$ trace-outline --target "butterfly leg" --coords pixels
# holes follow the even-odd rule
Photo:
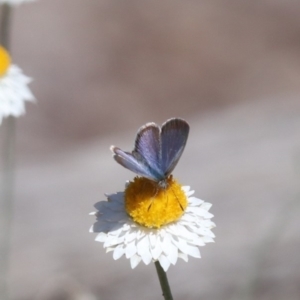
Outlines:
[[[174,195],[177,200],[180,207],[183,212],[184,210],[184,209],[179,200],[173,189],[171,188],[172,191]]]
[[[155,192],[153,196],[151,198],[151,202],[148,208],[148,211],[151,209],[154,199],[157,195],[158,193],[158,186],[154,186],[153,184],[154,189],[155,187]]]

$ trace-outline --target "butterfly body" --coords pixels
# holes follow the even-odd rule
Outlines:
[[[177,118],[168,119],[161,127],[154,123],[148,123],[139,129],[136,138],[134,148],[132,152],[126,152],[115,146],[111,146],[111,150],[114,158],[119,164],[140,176],[145,177],[157,183],[163,189],[167,187],[167,179],[174,169],[178,162],[182,154],[185,147],[189,132],[189,125],[185,120]]]

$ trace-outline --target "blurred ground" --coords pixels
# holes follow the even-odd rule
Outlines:
[[[278,95],[298,93],[300,84],[300,17],[300,4],[296,1],[266,1],[262,2],[244,1],[155,1],[118,1],[42,0],[33,4],[24,5],[16,10],[12,36],[13,52],[15,59],[35,80],[32,86],[39,104],[28,108],[30,116],[22,121],[20,137],[29,134],[35,139],[34,147],[29,145],[25,136],[21,147],[31,153],[44,153],[49,147],[53,150],[64,142],[105,136],[124,128],[136,129],[147,120],[161,121],[175,115],[187,116],[200,114],[207,109],[219,109],[234,103]]]
[[[15,10],[12,34],[13,55],[16,63],[35,79],[32,86],[38,105],[28,105],[26,116],[18,120],[18,157],[16,191],[9,280],[12,300],[126,299],[141,298],[146,300],[160,297],[160,293],[154,267],[140,266],[132,272],[126,259],[114,263],[110,254],[105,255],[100,244],[95,243],[88,229],[94,221],[88,214],[94,203],[104,198],[103,193],[122,189],[125,180],[134,176],[114,163],[108,149],[111,143],[130,150],[138,127],[149,121],[162,122],[173,116],[185,117],[191,123],[191,133],[186,150],[175,172],[175,176],[195,189],[198,196],[213,204],[211,212],[215,215],[217,243],[201,248],[203,259],[180,263],[168,271],[175,299],[299,299],[299,250],[300,104],[300,3],[296,1],[156,1],[116,1],[43,0],[21,6]]]

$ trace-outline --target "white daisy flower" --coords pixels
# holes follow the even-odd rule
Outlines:
[[[5,4],[14,5],[18,5],[24,2],[31,2],[36,0],[0,0],[0,4]]]
[[[187,186],[181,186],[171,175],[167,180],[167,187],[162,189],[152,181],[143,177],[136,177],[133,182],[127,183],[125,191],[110,195],[106,195],[108,201],[102,201],[95,204],[96,212],[90,213],[98,218],[89,231],[98,233],[95,240],[102,243],[107,252],[113,251],[113,258],[116,260],[123,256],[130,260],[131,267],[135,268],[142,260],[146,265],[153,261],[158,261],[166,272],[171,264],[175,265],[179,257],[188,262],[188,255],[200,259],[200,252],[198,247],[214,241],[215,236],[211,230],[216,225],[210,220],[213,216],[209,211],[211,204],[192,196],[194,192]]]
[[[11,64],[11,59],[8,53],[4,48],[0,46],[0,125],[3,118],[10,116],[18,117],[25,113],[25,101],[33,101],[34,97],[29,88],[28,89],[28,85],[31,81],[31,78],[27,77],[18,66]]]

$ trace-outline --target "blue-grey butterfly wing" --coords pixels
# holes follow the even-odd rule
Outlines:
[[[161,155],[162,169],[164,173],[165,177],[171,174],[178,162],[183,152],[188,138],[189,130],[189,125],[184,119],[174,118],[167,121],[162,125],[161,134]]]
[[[140,160],[142,160],[144,165],[148,167],[148,170],[152,175],[158,181],[164,178],[164,174],[162,170],[161,163],[161,149],[160,132],[160,128],[157,124],[153,123],[148,123],[141,127],[138,132],[136,137],[134,150],[132,154]]]
[[[156,179],[150,171],[148,166],[144,164],[143,159],[139,157],[138,157],[132,153],[126,152],[117,147],[113,146],[109,147],[113,153],[113,157],[119,164],[137,174],[138,175],[145,177],[152,180],[156,181]]]

